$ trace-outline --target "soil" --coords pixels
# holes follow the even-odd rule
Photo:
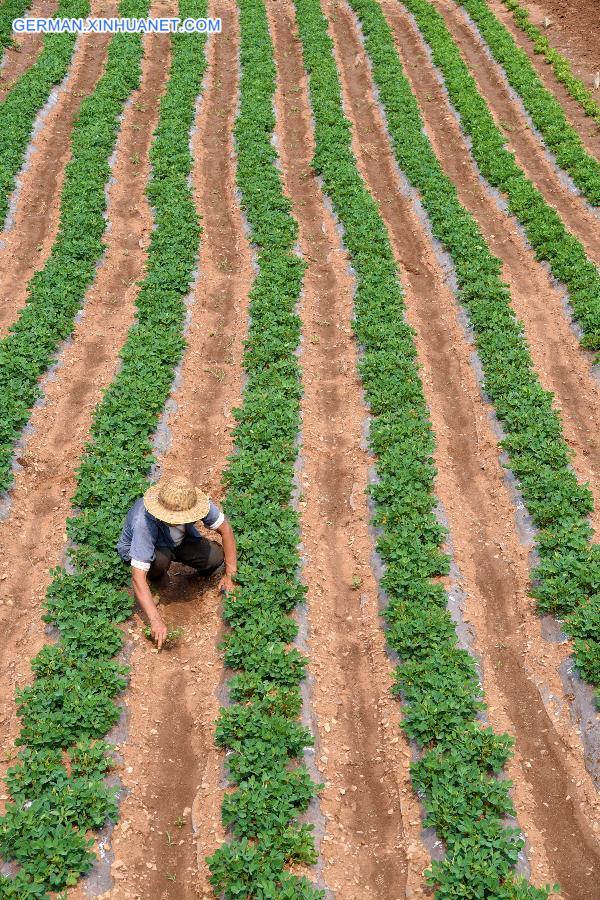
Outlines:
[[[556,210],[567,228],[582,242],[587,254],[596,264],[600,266],[600,229],[598,219],[582,200],[562,183],[555,166],[546,158],[543,146],[531,130],[524,115],[511,97],[498,65],[487,56],[480,40],[473,32],[460,8],[450,0],[433,0],[434,5],[442,15],[476,82],[480,93],[486,101],[496,123],[505,134],[507,148],[515,153],[516,162],[543,195],[550,206]]]
[[[547,17],[551,23],[546,30],[550,43],[571,61],[576,75],[585,83],[588,88],[593,89],[594,76],[600,69],[600,14],[597,0],[538,0],[534,3],[529,0],[521,0],[523,6],[529,10],[533,24],[544,29],[544,22]],[[600,90],[594,89],[595,98],[600,102]]]
[[[104,69],[109,35],[85,35],[79,37],[67,79],[59,91],[57,101],[49,110],[38,133],[34,136],[28,150],[28,161],[18,180],[14,218],[8,229],[0,232],[0,338],[4,336],[26,301],[28,284],[33,275],[43,267],[49,255],[59,227],[61,194],[64,181],[65,168],[71,156],[70,140],[74,121],[84,98],[91,94]],[[115,16],[117,11],[117,0],[94,0],[91,5],[91,16]]]
[[[214,744],[214,722],[223,699],[221,654],[218,649],[222,631],[221,606],[215,579],[205,582],[183,566],[173,566],[169,586],[159,593],[167,625],[185,629],[180,645],[159,654],[141,635],[143,622],[138,614],[130,623],[133,642],[131,685],[126,696],[130,740],[121,748],[124,759],[121,776],[128,792],[113,839],[115,884],[109,895],[114,898],[183,898],[209,895],[208,870],[204,859],[223,841],[220,812],[223,789],[223,755]],[[241,353],[247,326],[247,296],[252,280],[252,262],[236,197],[232,129],[238,101],[238,24],[234,6],[224,0],[214,0],[209,15],[221,16],[227,40],[217,36],[207,46],[209,65],[193,143],[195,199],[203,224],[200,257],[200,276],[193,293],[187,351],[181,373],[181,386],[175,393],[176,411],[168,420],[173,442],[162,460],[163,474],[185,473],[219,502],[222,498],[220,478],[232,447],[233,407],[239,405],[242,386]]]
[[[7,48],[5,50],[0,69],[0,103],[3,101],[21,75],[33,65],[40,53],[43,46],[43,34],[17,34],[13,35],[16,46]],[[39,0],[30,5],[28,14],[35,17],[51,17],[55,12],[58,4],[56,0]]]
[[[598,158],[600,157],[600,126],[585,114],[581,106],[568,92],[565,86],[555,77],[552,66],[548,64],[543,56],[534,52],[532,42],[524,32],[516,26],[513,15],[500,0],[488,0],[488,5],[508,29],[519,47],[525,51],[545,86],[559,101],[570,122],[578,132],[587,150]],[[573,61],[571,52],[567,52],[574,71],[592,93],[598,103],[600,103],[600,91],[594,88],[594,72],[585,67],[583,72],[578,64]],[[562,39],[552,25],[549,29],[543,29],[553,47],[565,53],[565,49],[558,46],[556,41]],[[594,43],[596,49],[600,43],[600,15],[596,4]],[[535,4],[524,4],[531,12],[532,21],[541,27],[545,16],[534,11]],[[598,53],[596,69],[600,68],[600,53]],[[573,16],[572,23],[577,20]]]
[[[1,775],[19,729],[14,703],[14,687],[32,679],[28,662],[45,641],[41,603],[50,579],[50,570],[63,561],[66,541],[65,522],[70,513],[70,499],[75,487],[75,470],[89,432],[93,411],[116,372],[119,350],[134,319],[136,283],[142,276],[153,219],[144,194],[149,172],[148,151],[157,116],[157,105],[166,78],[165,57],[168,39],[160,37],[150,41],[144,61],[142,83],[125,112],[117,145],[113,172],[114,182],[109,190],[108,209],[111,226],[106,235],[107,250],[85,304],[83,316],[75,329],[73,340],[64,347],[55,373],[44,385],[45,403],[33,411],[30,434],[19,457],[14,487],[9,496],[11,505],[8,518],[0,523],[0,538],[3,548],[0,579],[0,626],[4,635],[0,652],[0,722],[3,726],[3,761]],[[135,152],[141,157],[138,166],[131,161]]]
[[[405,285],[408,322],[415,328],[425,391],[438,443],[436,492],[448,517],[452,547],[466,599],[464,613],[475,634],[475,650],[481,657],[490,723],[498,730],[508,730],[516,739],[516,756],[508,768],[518,820],[528,840],[532,879],[536,884],[559,880],[565,897],[590,899],[596,895],[600,861],[600,845],[589,824],[590,809],[598,809],[598,798],[583,765],[578,735],[568,723],[549,713],[540,696],[535,675],[544,671],[560,694],[556,670],[561,651],[542,642],[532,603],[527,597],[527,547],[520,546],[514,524],[514,510],[498,460],[498,450],[470,363],[471,350],[458,325],[455,304],[427,235],[403,193],[379,110],[373,101],[372,86],[361,46],[348,8],[327,3],[348,112],[354,124],[354,151],[387,225]]]
[[[303,577],[308,587],[309,655],[317,761],[325,786],[320,803],[327,823],[321,847],[324,882],[338,897],[396,899],[423,895],[422,872],[429,860],[421,842],[419,808],[411,792],[408,768],[411,750],[398,728],[398,706],[390,695],[393,678],[379,617],[377,584],[369,565],[373,547],[365,495],[370,458],[361,445],[361,434],[367,417],[357,373],[357,351],[351,328],[353,286],[346,253],[340,246],[333,217],[326,209],[320,186],[310,167],[314,146],[307,87],[292,3],[272,0],[268,5],[278,70],[277,131],[285,188],[299,226],[300,248],[307,262],[301,308],[304,325],[300,362],[303,370],[301,539],[304,555]]]

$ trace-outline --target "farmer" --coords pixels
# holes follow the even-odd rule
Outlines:
[[[211,576],[224,565],[224,573],[219,582],[219,590],[226,592],[233,591],[237,564],[236,544],[231,526],[217,506],[185,477],[177,476],[164,478],[147,490],[143,497],[137,500],[128,512],[117,547],[120,557],[132,566],[132,583],[135,596],[149,620],[152,635],[160,651],[167,634],[167,628],[154,602],[147,580],[157,581],[165,576],[174,559],[191,567],[204,576]],[[219,532],[223,545],[203,537],[193,525],[200,520],[207,528]]]

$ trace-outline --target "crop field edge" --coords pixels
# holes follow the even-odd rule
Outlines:
[[[445,85],[464,132],[470,140],[470,148],[482,176],[491,186],[500,190],[507,198],[508,210],[522,226],[538,260],[547,262],[554,277],[566,286],[575,321],[581,326],[583,335],[580,341],[582,348],[594,351],[600,351],[600,273],[594,263],[589,260],[581,243],[565,226],[557,212],[548,204],[541,193],[525,175],[515,159],[514,154],[505,148],[506,138],[495,123],[486,100],[482,97],[453,37],[442,16],[432,4],[423,0],[403,0],[403,4],[413,16],[420,34],[431,50],[433,61],[443,76]]]
[[[600,106],[583,82],[574,75],[569,60],[552,46],[547,38],[540,29],[531,22],[529,12],[516,0],[500,0],[513,15],[513,19],[516,25],[531,40],[535,53],[543,56],[546,62],[551,65],[555,76],[559,82],[565,86],[568,92],[579,104],[587,116],[591,118],[600,126]]]
[[[600,206],[600,163],[585,148],[577,132],[569,122],[558,100],[543,84],[527,55],[516,43],[506,26],[491,11],[485,0],[458,0],[459,4],[469,15],[483,41],[506,76],[509,83],[518,95],[540,134],[544,143],[555,156],[558,166],[568,173],[584,197],[595,207]]]

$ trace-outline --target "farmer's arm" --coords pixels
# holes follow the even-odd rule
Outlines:
[[[234,579],[237,572],[237,553],[235,539],[232,528],[228,520],[224,519],[221,525],[216,529],[221,536],[225,563],[225,573],[219,584],[219,589],[229,593],[234,590]]]
[[[132,584],[135,597],[149,620],[152,636],[156,642],[159,650],[161,649],[167,634],[167,628],[156,606],[148,585],[146,571],[132,566]]]
[[[158,535],[158,526],[155,520],[141,513],[134,524],[130,550],[132,570],[132,585],[136,599],[149,620],[152,636],[160,650],[166,637],[167,629],[160,614],[157,609],[148,585],[147,574],[154,557]]]

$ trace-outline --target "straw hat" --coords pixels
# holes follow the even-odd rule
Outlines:
[[[196,522],[206,516],[210,507],[210,500],[204,492],[194,486],[187,478],[180,476],[164,477],[157,483],[148,489],[144,495],[144,505],[148,512],[156,518],[170,525],[178,525]]]

